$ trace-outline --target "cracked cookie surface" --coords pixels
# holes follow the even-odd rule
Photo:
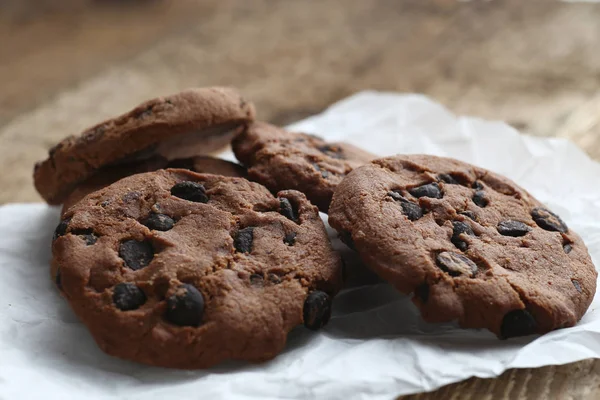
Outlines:
[[[408,155],[380,159],[352,171],[335,190],[329,213],[329,223],[339,232],[342,239],[356,250],[367,265],[403,293],[414,293],[413,299],[425,320],[432,322],[457,321],[464,328],[486,328],[503,338],[546,332],[559,328],[573,326],[583,315],[592,301],[596,288],[596,271],[583,241],[555,214],[510,180],[492,172],[453,159],[422,155]]]
[[[321,211],[327,212],[334,189],[351,170],[370,161],[377,156],[351,145],[339,142],[333,143],[327,142],[317,136],[301,133],[290,132],[279,127],[262,122],[254,122],[248,126],[235,137],[232,143],[233,150],[238,160],[248,167],[248,176],[273,191],[292,189],[302,191],[313,204],[317,205]]]
[[[153,99],[139,105],[129,112],[91,127],[78,136],[69,136],[50,149],[48,158],[36,164],[34,170],[34,184],[40,195],[50,204],[61,204],[71,191],[80,183],[89,178],[103,168],[158,156],[162,156],[169,160],[191,157],[201,154],[209,154],[226,146],[239,126],[254,120],[254,107],[232,88],[211,87],[205,88],[189,89],[173,95]]]
[[[284,348],[288,332],[296,325],[303,324],[310,329],[318,329],[329,320],[332,298],[341,286],[341,262],[338,254],[333,251],[317,208],[309,203],[303,194],[295,191],[282,191],[275,197],[261,185],[239,178],[196,173],[180,169],[170,169],[131,176],[91,194],[67,211],[56,230],[53,241],[53,270],[57,285],[75,312],[88,328],[100,347],[111,355],[152,365],[181,368],[205,368],[227,359],[261,361],[273,358]]]

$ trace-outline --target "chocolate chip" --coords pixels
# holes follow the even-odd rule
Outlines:
[[[291,232],[286,234],[283,240],[284,243],[290,246],[292,246],[295,244],[295,240],[297,235],[295,232]]]
[[[440,180],[448,184],[459,184],[451,175],[447,174],[439,174],[438,176],[438,180]]]
[[[573,248],[571,243],[567,243],[563,245],[563,249],[566,254],[569,254],[572,250]]]
[[[199,326],[202,320],[204,309],[204,299],[202,294],[200,291],[190,284],[181,284],[177,289],[175,293],[167,299],[167,309],[164,317],[173,324],[181,326]]]
[[[435,198],[439,199],[442,198],[442,193],[437,182],[432,183],[409,189],[409,193],[415,197],[419,198],[424,197]]]
[[[458,213],[461,215],[463,215],[469,218],[474,221],[477,221],[477,217],[476,214],[470,211],[462,211]]]
[[[121,197],[122,201],[125,203],[130,203],[141,198],[141,194],[138,192],[134,191],[132,192],[128,192]]]
[[[582,293],[582,288],[578,280],[572,279],[571,281],[574,286],[579,293]]]
[[[425,283],[420,285],[415,289],[415,296],[423,303],[427,303],[429,296],[430,289],[429,284]]]
[[[67,218],[63,220],[57,225],[57,226],[54,232],[53,239],[51,240],[55,241],[57,238],[65,235],[68,228],[68,226],[71,220],[71,218]]]
[[[251,274],[249,280],[250,278],[250,281],[251,285],[256,286],[262,286],[264,281],[263,275],[259,274]]]
[[[138,110],[135,115],[135,118],[142,119],[151,115],[152,115],[152,110],[153,106],[148,106],[147,108],[142,110]]]
[[[143,224],[152,230],[163,231],[167,231],[173,228],[175,222],[170,216],[163,214],[150,214],[148,218],[143,221]]]
[[[525,336],[535,333],[537,329],[537,323],[531,314],[526,309],[521,309],[519,310],[514,310],[507,313],[503,318],[500,331],[501,333],[501,337],[505,339],[514,337]]]
[[[269,273],[268,276],[268,280],[274,284],[278,284],[281,283],[281,278],[277,275],[273,273]]]
[[[551,231],[557,231],[563,233],[567,233],[568,229],[567,225],[562,220],[559,216],[551,211],[544,208],[539,207],[534,209],[530,212],[532,217],[539,227],[546,230]]]
[[[404,216],[405,214],[409,220],[414,221],[419,219],[423,216],[423,212],[420,206],[408,200],[403,197],[397,192],[392,191],[387,194],[393,199],[401,204]]]
[[[254,227],[247,227],[238,231],[237,235],[234,239],[234,246],[236,250],[241,253],[249,253],[252,251],[253,239],[253,233]]]
[[[106,129],[104,125],[102,124],[86,132],[82,135],[82,140],[88,143],[96,142],[98,140],[104,135]]]
[[[171,189],[171,195],[190,201],[195,202],[204,203],[208,202],[208,197],[204,186],[196,182],[188,181],[184,181],[174,185]]]
[[[317,147],[318,150],[330,157],[338,159],[343,159],[342,150],[340,147],[336,147],[331,145],[325,145]]]
[[[279,210],[280,214],[291,220],[295,222],[297,222],[297,213],[288,198],[279,198],[280,205],[280,209]]]
[[[458,248],[463,251],[467,250],[468,244],[460,238],[460,234],[466,234],[474,237],[474,233],[470,225],[464,222],[458,221],[453,221],[453,233],[451,238],[451,242]]]
[[[321,172],[321,176],[325,179],[329,177],[329,172],[325,170],[321,169],[321,168],[318,164],[314,163],[313,162],[313,167],[319,172]]]
[[[436,259],[439,267],[453,277],[464,275],[469,277],[473,277],[477,271],[477,265],[471,260],[464,255],[452,252],[443,252],[438,254]]]
[[[154,256],[154,250],[152,244],[148,241],[127,240],[121,243],[119,250],[119,255],[124,261],[126,266],[127,266],[133,270],[138,270],[147,266],[152,260]]]
[[[114,286],[112,300],[116,307],[122,311],[126,311],[138,309],[141,306],[146,302],[146,297],[143,291],[139,287],[132,283],[120,283]]]
[[[520,237],[526,235],[531,229],[530,227],[522,222],[513,220],[505,220],[507,221],[502,221],[498,224],[497,229],[499,233],[505,236]]]
[[[55,278],[55,283],[58,289],[61,291],[63,290],[62,287],[62,276],[60,268],[60,266],[57,270]]]
[[[97,240],[97,236],[95,234],[91,233],[92,234],[88,234],[80,235],[83,240],[84,240],[87,246],[95,244]]]
[[[481,182],[477,181],[476,181],[470,186],[474,189],[479,190],[483,190],[484,188]]]
[[[475,192],[472,198],[473,202],[478,206],[483,208],[487,206],[489,204],[489,200],[486,197],[486,195],[484,191],[479,190]]]
[[[77,229],[75,230],[71,230],[71,234],[79,236],[81,239],[85,241],[86,245],[92,245],[96,243],[98,238],[95,234],[94,234],[92,229]]]
[[[307,297],[304,303],[303,312],[303,316],[304,326],[312,330],[317,330],[326,325],[330,318],[331,314],[331,299],[325,292],[319,291],[312,291]]]

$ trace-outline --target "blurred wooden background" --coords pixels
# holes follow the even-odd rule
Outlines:
[[[0,202],[40,201],[31,184],[32,163],[45,157],[48,148],[60,138],[121,112],[150,97],[171,93],[190,86],[235,85],[257,104],[260,117],[282,125],[322,110],[330,103],[364,88],[425,93],[458,113],[504,120],[528,134],[571,138],[596,159],[600,159],[600,4],[559,2],[552,0],[504,0],[463,2],[455,0],[170,0],[0,0]],[[472,379],[417,398],[426,399],[600,398],[600,362],[588,361],[568,366],[508,372],[497,380]]]

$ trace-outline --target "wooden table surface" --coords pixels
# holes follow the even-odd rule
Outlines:
[[[34,161],[44,158],[49,147],[62,137],[79,132],[98,121],[117,114],[150,97],[171,93],[190,86],[235,85],[258,106],[259,117],[283,125],[317,112],[333,102],[364,88],[425,93],[458,113],[504,120],[528,134],[570,138],[595,158],[600,159],[600,4],[571,3],[537,0],[506,0],[461,2],[453,0],[305,0],[117,1],[103,0],[0,0],[0,188],[0,203],[39,200],[30,180]],[[600,362],[590,360],[564,366],[509,371],[496,379],[472,379],[426,394],[405,397],[412,399],[544,399],[549,398],[600,399]]]

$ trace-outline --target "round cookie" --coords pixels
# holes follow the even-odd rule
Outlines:
[[[346,143],[329,143],[314,135],[290,132],[275,126],[262,122],[255,122],[247,127],[236,136],[232,142],[232,148],[238,160],[248,167],[248,178],[261,183],[274,192],[286,189],[298,190],[304,193],[312,203],[317,205],[321,211],[327,212],[334,189],[351,170],[372,160],[377,156]]]
[[[584,315],[594,296],[597,274],[584,242],[562,220],[524,190],[508,179],[486,170],[452,159],[423,155],[410,155],[378,159],[351,172],[336,189],[330,208],[329,223],[339,232],[342,239],[356,250],[367,265],[403,293],[414,293],[413,300],[427,322],[457,321],[463,328],[486,328],[503,338],[546,332],[559,328],[573,326]]]
[[[191,170],[195,172],[237,177],[246,177],[246,171],[243,167],[235,163],[209,156],[199,156],[188,158],[169,161],[165,158],[161,156],[155,156],[148,159],[110,167],[105,167],[101,169],[88,179],[80,184],[65,198],[62,209],[61,214],[64,214],[67,210],[86,196],[91,193],[107,186],[125,177],[133,175],[138,173],[149,172],[165,168],[181,168]]]
[[[85,131],[79,136],[69,136],[52,148],[47,159],[35,165],[34,174],[35,187],[42,197],[50,204],[61,204],[67,196],[79,183],[83,182],[103,167],[126,163],[161,155],[169,160],[210,153],[222,148],[228,143],[238,127],[254,119],[254,108],[252,104],[244,100],[238,92],[229,88],[213,87],[187,90],[174,95],[154,99],[141,104],[129,112],[113,119],[108,120]]]
[[[283,350],[288,332],[295,326],[302,323],[310,329],[318,329],[328,321],[331,309],[331,299],[341,286],[341,262],[338,254],[333,251],[317,209],[298,191],[282,191],[275,197],[264,187],[244,179],[197,173],[180,169],[170,169],[130,176],[88,196],[68,211],[56,230],[52,248],[56,282],[73,309],[105,352],[118,357],[156,366],[183,368],[205,368],[227,359],[263,361],[274,357]]]

